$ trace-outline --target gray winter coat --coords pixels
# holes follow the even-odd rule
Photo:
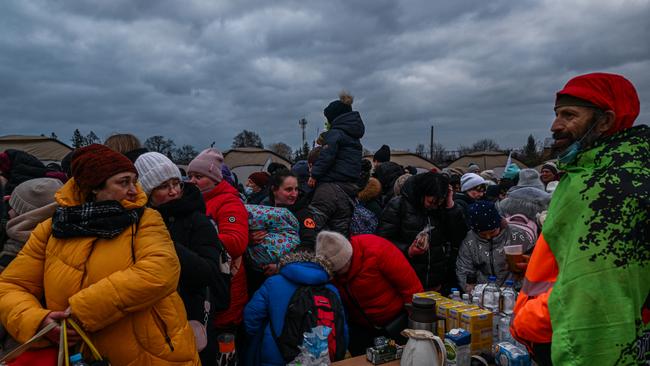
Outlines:
[[[459,284],[463,290],[466,285],[467,276],[472,273],[476,274],[477,279],[477,283],[487,283],[488,277],[492,275],[497,276],[497,285],[502,286],[506,280],[512,278],[512,273],[508,271],[504,247],[512,245],[522,245],[524,254],[529,252],[534,245],[534,241],[520,229],[509,224],[498,236],[489,241],[481,238],[472,230],[468,231],[467,235],[461,244],[456,264],[456,272]]]

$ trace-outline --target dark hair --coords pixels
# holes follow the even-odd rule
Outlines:
[[[270,177],[268,185],[269,185],[269,199],[271,204],[275,207],[274,191],[278,190],[283,183],[284,183],[285,179],[289,177],[293,177],[297,179],[296,175],[285,167],[283,169],[279,169],[274,172]]]
[[[413,186],[415,194],[418,204],[422,205],[423,199],[426,196],[432,196],[439,199],[446,198],[448,193],[449,179],[445,176],[439,173],[427,172],[425,173],[416,175],[410,179],[414,179]]]
[[[310,152],[308,156],[308,164],[313,165],[316,161],[320,155],[320,153],[322,148],[319,146],[318,146],[313,149]]]
[[[277,171],[283,169],[287,169],[287,167],[283,164],[275,162],[271,162],[268,166],[267,168],[267,172],[272,175]]]

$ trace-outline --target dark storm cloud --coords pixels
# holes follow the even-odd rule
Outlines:
[[[354,107],[361,112],[367,126],[363,143],[372,150],[384,143],[404,149],[428,142],[429,125],[436,125],[436,140],[451,149],[487,136],[510,148],[522,145],[530,132],[540,140],[548,136],[554,93],[573,75],[594,71],[621,72],[635,83],[641,98],[641,122],[648,122],[650,83],[649,3],[645,1],[469,1],[435,2],[415,0],[393,1],[318,2],[202,1],[13,1],[0,3],[0,134],[35,134],[56,132],[66,143],[75,127],[86,133],[92,130],[103,138],[115,132],[132,132],[142,138],[158,134],[173,138],[178,145],[191,144],[200,149],[215,141],[220,148],[228,148],[234,135],[245,128],[259,132],[266,144],[282,141],[299,146],[298,118],[307,117],[309,139],[323,123],[322,109],[345,87],[356,96]]]

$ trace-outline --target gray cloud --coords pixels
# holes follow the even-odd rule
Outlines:
[[[307,117],[310,140],[323,122],[322,110],[344,87],[356,95],[355,108],[361,112],[367,126],[363,143],[372,150],[385,142],[395,148],[414,149],[417,143],[427,143],[430,124],[436,125],[436,140],[450,149],[488,136],[506,147],[522,146],[530,133],[540,140],[549,135],[554,94],[571,76],[592,71],[616,72],[627,76],[638,88],[642,108],[638,123],[648,123],[650,84],[650,4],[646,1],[456,1],[450,2],[369,0],[349,2],[251,1],[81,1],[11,0],[0,3],[0,134],[56,134],[67,141],[76,127],[85,133],[92,130],[103,138],[114,132],[132,132],[143,139],[158,133],[175,139],[177,145],[191,144],[200,149],[215,141],[219,148],[229,148],[233,136],[243,129],[256,130],[267,144],[280,141],[299,146],[298,118]]]

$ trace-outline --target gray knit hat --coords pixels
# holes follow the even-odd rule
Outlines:
[[[166,181],[173,178],[182,179],[179,168],[168,158],[163,154],[156,152],[149,152],[139,156],[134,164],[138,172],[139,180],[146,194],[149,195],[153,189],[157,187]]]
[[[315,252],[317,256],[320,256],[327,260],[332,266],[332,271],[337,272],[343,268],[352,257],[353,251],[351,244],[346,237],[337,232],[329,231],[322,231],[317,235]]]
[[[546,186],[541,182],[539,174],[535,169],[521,169],[519,173],[519,178],[517,186],[522,187],[533,187],[544,191]]]
[[[51,178],[36,178],[24,182],[18,185],[14,190],[11,195],[9,202],[10,207],[14,209],[18,215],[37,209],[52,203],[55,201],[54,196],[56,192],[64,185],[60,180]]]

